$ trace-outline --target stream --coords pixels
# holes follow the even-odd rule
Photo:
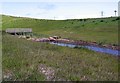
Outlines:
[[[98,52],[110,54],[117,56],[119,56],[119,53],[120,51],[106,48],[99,47],[95,46],[97,47],[93,46],[83,46],[71,44],[62,43],[58,43],[50,42],[50,44],[54,44],[60,46],[64,46],[72,48],[77,47],[81,47],[86,48],[90,50],[92,50]]]

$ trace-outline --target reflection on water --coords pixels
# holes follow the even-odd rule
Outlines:
[[[87,48],[94,51],[99,52],[105,53],[109,54],[116,55],[116,56],[120,54],[117,52],[120,52],[120,51],[111,49],[98,47],[92,46],[83,46],[70,44],[60,43],[56,43],[52,42],[49,44],[53,44],[61,46],[65,46],[73,48],[76,47],[82,47]]]

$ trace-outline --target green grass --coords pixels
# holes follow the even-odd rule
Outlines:
[[[118,20],[120,20],[120,19],[116,19],[119,17],[100,18],[86,19],[84,22],[84,19],[79,19],[63,20],[50,20],[38,19],[26,18],[18,17],[8,16],[2,15],[2,29],[5,30],[7,28],[32,28],[34,33],[38,34],[42,34],[50,36],[52,35],[56,35],[60,36],[64,38],[69,38],[77,40],[84,40],[91,41],[104,42],[108,44],[118,44]]]
[[[82,80],[96,81],[101,80],[105,81],[106,80],[118,80],[118,64],[117,57],[106,54],[99,53],[95,52],[85,49],[79,49],[64,47],[53,45],[51,45],[47,43],[41,43],[29,41],[24,39],[20,39],[14,36],[6,35],[8,34],[3,34],[3,45],[2,49],[3,55],[2,59],[3,71],[3,75],[5,75],[8,73],[12,72],[12,75],[11,80],[34,80],[40,80],[44,81],[45,80],[45,76],[41,73],[38,70],[38,66],[41,64],[43,64],[49,67],[52,67],[55,71],[55,75],[56,79],[58,77],[67,80],[81,81]]]
[[[40,80],[45,81],[46,79],[45,75],[40,72],[39,73],[38,65],[43,64],[54,69],[55,71],[55,77],[56,81],[59,78],[66,80],[80,81],[84,80],[95,81],[109,81],[107,80],[113,81],[113,80],[117,81],[118,79],[118,57],[107,54],[99,53],[85,49],[81,48],[77,49],[78,48],[72,48],[64,47],[53,45],[46,43],[41,43],[29,41],[24,39],[20,39],[14,36],[13,36],[3,33],[2,42],[2,54],[3,76],[12,76],[8,78],[10,79],[3,79],[6,80],[32,80]],[[68,38],[78,40],[96,41],[100,43],[114,44],[118,44],[118,21],[118,17],[101,18],[87,19],[86,20],[80,19],[60,20],[53,20],[35,19],[29,18],[17,17],[2,15],[2,30],[4,30],[7,28],[32,28],[33,30],[34,35],[40,37],[46,37],[54,35],[60,36],[63,38]]]

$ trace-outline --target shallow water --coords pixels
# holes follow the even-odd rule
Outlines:
[[[83,46],[70,44],[60,43],[56,43],[52,42],[49,44],[53,44],[61,46],[65,46],[73,48],[76,47],[83,47],[94,51],[99,52],[110,54],[117,56],[119,56],[119,53],[120,51],[111,49],[98,47],[92,46]]]

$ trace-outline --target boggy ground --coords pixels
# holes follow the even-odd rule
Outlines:
[[[41,43],[30,41],[28,41],[24,39],[20,39],[17,37],[6,34],[3,34],[3,38],[2,42],[3,42],[2,50],[3,54],[2,58],[3,72],[3,80],[14,80],[21,81],[19,80],[32,81],[42,81],[53,80],[51,81],[58,80],[65,80],[70,81],[68,80],[75,81],[87,81],[85,80],[92,81],[117,81],[118,79],[118,57],[116,56],[112,56],[108,54],[97,53],[83,48],[79,49],[63,47],[55,46],[56,45],[51,45],[47,43]],[[51,74],[51,78],[50,76]]]

